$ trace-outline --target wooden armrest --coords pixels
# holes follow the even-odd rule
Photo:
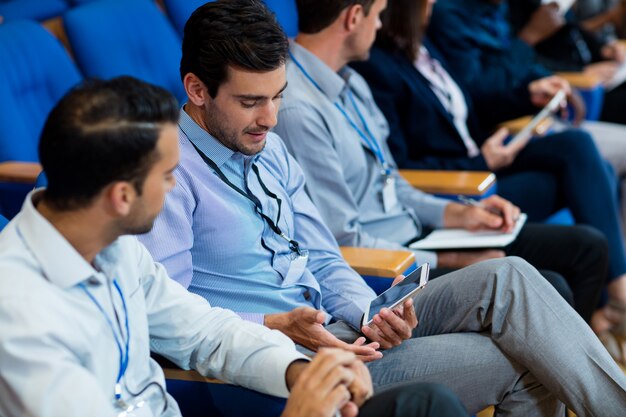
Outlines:
[[[409,251],[364,248],[352,247],[341,247],[342,256],[351,267],[362,276],[373,276],[389,278],[393,278],[405,272],[411,265],[415,263],[415,257],[413,253]]]
[[[512,120],[502,123],[497,127],[504,127],[508,129],[511,134],[516,134],[519,132],[532,120],[533,116],[529,115]],[[545,133],[554,125],[555,121],[553,117],[549,116],[541,121],[534,130],[532,134],[538,135],[542,135]]]
[[[176,368],[162,368],[166,379],[183,381],[198,382],[208,383],[215,384],[227,384],[222,381],[217,379],[209,378],[203,376],[194,370],[184,370]]]
[[[583,72],[560,72],[556,74],[569,82],[571,86],[582,89],[593,89],[601,85],[601,80],[597,77],[581,73]]]
[[[450,171],[428,170],[399,170],[400,174],[413,186],[427,193],[456,195],[460,194],[467,195],[482,195],[497,182],[494,173],[483,171]]]
[[[42,170],[41,164],[36,163],[20,162],[10,161],[0,163],[0,182],[10,182],[30,184],[34,184]]]

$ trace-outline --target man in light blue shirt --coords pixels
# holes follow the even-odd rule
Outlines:
[[[147,232],[163,204],[165,195],[174,185],[173,173],[179,158],[176,123],[179,112],[175,98],[162,89],[128,77],[105,81],[91,81],[74,89],[54,108],[41,136],[40,158],[49,180],[48,188],[30,193],[20,213],[0,234],[0,415],[7,417],[38,416],[128,416],[181,416],[177,404],[166,391],[163,372],[150,355],[151,350],[168,358],[181,367],[284,398],[292,391],[282,417],[335,416],[339,409],[344,417],[353,417],[361,405],[360,415],[398,417],[466,415],[462,407],[452,395],[440,387],[419,385],[389,391],[363,404],[373,392],[367,369],[351,352],[328,349],[309,362],[283,334],[242,320],[230,311],[211,307],[203,298],[189,293],[173,281],[134,237],[121,235]],[[398,400],[404,406],[392,408]]]
[[[178,181],[152,231],[141,239],[180,283],[214,303],[238,311],[243,317],[261,321],[269,328],[279,329],[300,345],[313,351],[328,345],[350,350],[366,360],[377,388],[418,380],[445,383],[457,393],[472,413],[492,403],[514,415],[562,415],[562,400],[579,414],[616,416],[626,404],[626,379],[583,321],[528,263],[518,258],[486,261],[432,281],[414,298],[393,311],[384,308],[371,326],[363,326],[358,311],[374,297],[361,278],[344,264],[337,246],[305,192],[302,171],[270,129],[275,126],[280,99],[286,87],[285,64],[289,43],[272,16],[257,2],[242,0],[218,0],[197,8],[186,25],[181,72],[188,98],[179,126],[182,161],[174,173]]]

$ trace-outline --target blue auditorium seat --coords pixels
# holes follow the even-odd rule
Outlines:
[[[293,38],[298,34],[298,21],[297,8],[295,0],[265,0],[265,2],[270,9],[276,14],[278,20],[288,37]]]
[[[81,80],[80,74],[63,47],[50,33],[37,23],[29,21],[14,21],[0,25],[0,108],[0,161],[11,160],[37,162],[37,147],[41,130],[49,112],[59,99],[73,86]]]
[[[81,80],[80,74],[63,47],[48,31],[34,21],[17,20],[0,24],[0,109],[0,162],[10,161],[31,162],[38,162],[37,150],[40,134],[47,115],[60,98],[73,86]],[[20,208],[25,195],[33,186],[14,183],[0,183],[0,208],[5,216],[12,217]]]
[[[298,34],[297,11],[295,0],[264,0],[267,5],[276,15],[278,20],[289,37],[294,37]],[[205,0],[164,0],[165,7],[174,25],[181,36],[184,31],[184,25],[193,12],[199,7],[208,2]]]
[[[21,19],[44,20],[59,16],[68,8],[68,4],[63,0],[0,0],[0,14],[6,22]]]
[[[163,87],[172,92],[180,102],[186,101],[186,95],[179,74],[179,68],[181,53],[181,40],[167,19],[154,3],[146,1],[103,0],[91,2],[68,11],[64,16],[65,29],[79,67],[85,75],[107,79],[122,75],[129,75]]]
[[[191,14],[199,7],[208,2],[205,0],[164,0],[165,8],[173,24],[182,38],[184,31],[184,27]]]

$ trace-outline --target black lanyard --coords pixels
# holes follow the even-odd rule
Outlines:
[[[219,178],[227,185],[235,191],[252,202],[255,206],[255,210],[263,219],[274,233],[287,241],[292,252],[297,253],[300,257],[302,255],[299,244],[296,240],[291,239],[282,231],[278,225],[281,215],[282,200],[267,188],[261,179],[257,166],[253,163],[251,167],[255,174],[264,193],[269,197],[277,201],[278,209],[278,213],[276,223],[262,211],[262,204],[255,195],[250,192],[246,192],[238,187],[229,180],[217,165],[217,164],[208,157],[191,141],[190,141],[198,153],[208,166],[215,171]]]

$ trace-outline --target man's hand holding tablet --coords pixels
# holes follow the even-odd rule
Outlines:
[[[405,340],[410,338],[413,330],[418,323],[413,306],[413,298],[418,291],[424,288],[428,280],[429,268],[428,264],[424,264],[407,277],[399,276],[394,280],[391,288],[381,294],[371,302],[369,308],[365,313],[363,319],[362,333],[372,341],[379,343],[382,349],[389,349],[400,344]]]

